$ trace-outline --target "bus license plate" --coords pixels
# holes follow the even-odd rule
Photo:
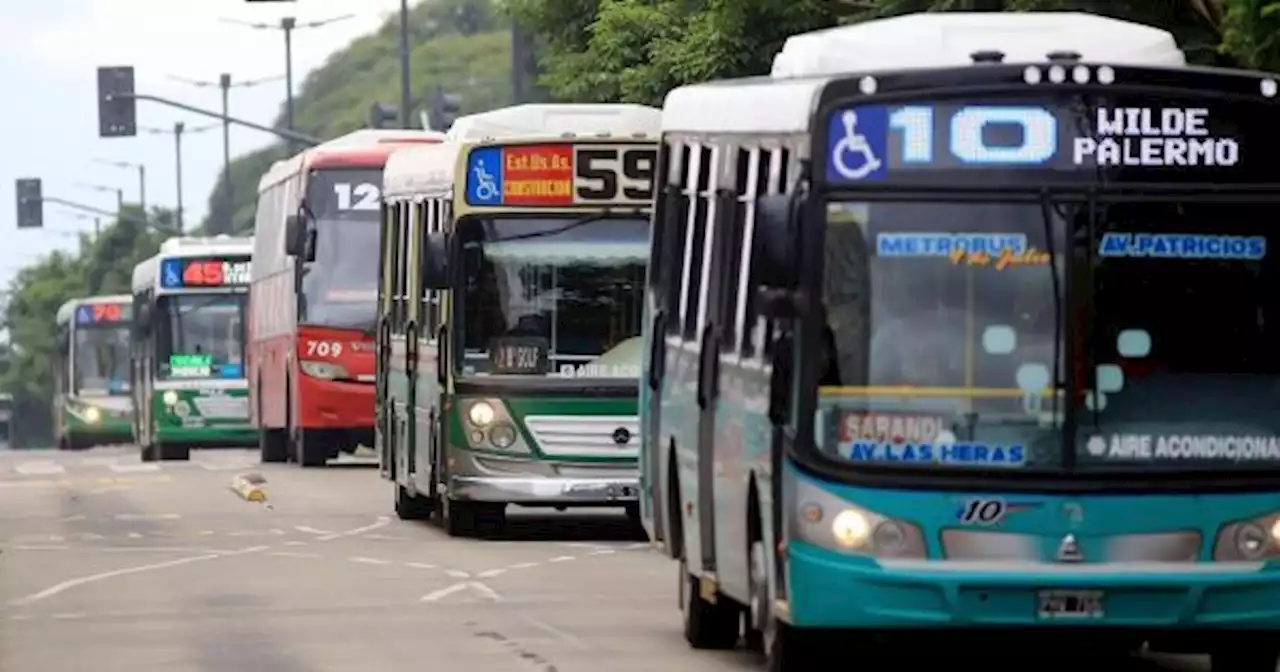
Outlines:
[[[1040,592],[1038,598],[1039,606],[1038,613],[1040,618],[1049,619],[1088,619],[1103,618],[1103,591],[1079,591],[1047,590]]]

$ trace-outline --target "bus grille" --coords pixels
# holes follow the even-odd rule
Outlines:
[[[637,457],[640,444],[638,416],[525,416],[524,421],[529,432],[543,454],[549,457],[567,457],[571,458],[592,457]]]
[[[218,396],[210,396],[208,397],[194,397],[193,402],[197,409],[203,417],[214,419],[248,419],[248,397]]]

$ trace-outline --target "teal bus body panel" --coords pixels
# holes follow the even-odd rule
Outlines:
[[[697,376],[698,354],[667,341],[665,345],[666,370],[661,382],[659,405],[659,448],[676,462],[673,470],[678,478],[680,512],[692,511],[693,515],[683,515],[683,549],[690,568],[698,568],[701,563],[703,541],[698,529],[699,499],[698,466],[698,435],[699,407],[697,401]],[[666,335],[654,335],[664,339]]]
[[[787,541],[787,569],[791,622],[796,626],[825,628],[1130,627],[1280,629],[1280,562],[1242,563],[1238,571],[1211,563],[1213,544],[1222,525],[1280,510],[1280,494],[1016,496],[987,493],[961,493],[870,489],[813,480],[788,467],[786,479],[802,479],[836,497],[869,510],[919,525],[925,536],[928,558],[923,560],[882,560],[826,549],[798,539]],[[970,563],[942,559],[941,534],[946,529],[962,529],[956,514],[963,499],[994,497],[1022,505],[985,530],[1031,535],[1041,538],[1045,567],[1019,561],[1002,568],[999,560]],[[1145,570],[1097,562],[1065,564],[1052,561],[1064,535],[1074,534],[1085,557],[1098,557],[1102,546],[1114,536],[1197,530],[1203,537],[1197,563],[1166,563],[1155,572],[1148,562]],[[1045,589],[1103,590],[1105,616],[1085,619],[1041,619],[1037,613],[1037,593]],[[1066,516],[1063,509],[1074,509],[1084,515]]]

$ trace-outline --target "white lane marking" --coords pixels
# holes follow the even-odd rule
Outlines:
[[[130,532],[125,536],[132,539],[139,539],[143,538],[143,534],[136,532]]]
[[[269,555],[279,557],[304,558],[317,558],[321,557],[319,554],[302,552],[280,551],[269,553]]]
[[[115,514],[114,519],[118,521],[136,521],[159,520],[176,520],[182,518],[181,514],[169,513],[163,514]]]
[[[364,536],[362,538],[370,540],[395,541],[405,541],[410,540],[411,537],[375,534],[362,535]]]
[[[438,566],[430,564],[413,562],[404,563],[405,565],[412,568],[429,570],[430,569],[434,569]]]
[[[322,530],[307,526],[295,526],[294,528],[296,531],[308,534],[321,535],[333,534],[330,531]]]
[[[115,463],[107,465],[112,472],[119,473],[151,473],[161,471],[160,465],[150,463],[124,464]]]
[[[494,601],[500,601],[501,599],[500,595],[494,590],[485,584],[473,581],[467,584],[471,589],[481,594],[481,596]]]
[[[361,564],[384,565],[388,565],[392,563],[386,560],[364,557],[351,557],[347,559],[351,562]]]
[[[306,542],[294,540],[292,541],[287,541],[282,544],[288,546],[301,546],[306,545]]]
[[[50,545],[28,544],[15,544],[6,546],[6,548],[13,550],[32,551],[51,550],[70,550],[72,547],[65,545]]]
[[[571,561],[577,559],[573,556],[558,556],[556,557],[550,558],[547,562],[557,563]]]
[[[508,569],[525,569],[534,567],[539,566],[540,563],[534,562],[522,562],[524,563],[519,563],[509,566]]]
[[[623,547],[623,550],[627,550],[650,549],[651,547],[650,542],[641,542],[629,544]]]
[[[344,537],[362,534],[388,525],[391,521],[390,517],[383,516],[379,516],[373,524],[341,532],[329,534],[318,538],[317,541],[329,541]]]
[[[477,574],[477,578],[491,578],[502,575],[508,571],[506,568],[500,568],[498,569],[493,569],[484,571]]]
[[[608,555],[616,553],[616,551],[611,549],[601,549],[590,552],[589,555],[595,556],[604,555]]]
[[[428,593],[421,598],[421,602],[434,602],[455,593],[465,590],[469,587],[467,583],[459,583]]]
[[[21,463],[15,466],[15,472],[24,475],[54,475],[67,473],[63,465],[48,461],[30,461]]]
[[[29,481],[0,481],[0,489],[16,488],[56,487],[70,485],[70,481],[66,480],[33,480]]]
[[[470,573],[460,570],[452,569],[448,569],[445,573],[449,576],[453,578],[469,578],[471,577]]]
[[[88,519],[86,515],[73,515],[62,518],[59,522],[71,522],[84,521]]]
[[[122,576],[160,570],[182,565],[202,562],[265,550],[267,546],[259,546],[230,553],[220,554],[214,553],[177,559],[169,561],[125,568],[69,579],[27,596],[10,600],[9,604],[13,606],[25,606],[57,595],[73,588]]]
[[[71,613],[65,613],[55,614],[52,618],[59,620],[67,620],[82,619],[87,617],[87,614],[83,612],[75,612]]]
[[[581,639],[571,633],[556,627],[542,620],[522,614],[521,618],[531,625],[543,631],[580,650],[585,651],[591,650],[591,647]]]
[[[118,456],[106,457],[98,456],[100,457],[88,457],[81,460],[80,464],[84,466],[108,466],[116,464],[120,458]]]

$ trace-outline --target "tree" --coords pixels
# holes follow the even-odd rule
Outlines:
[[[585,0],[510,0],[509,10],[514,19],[538,34],[542,47],[543,84],[559,100],[589,102],[633,102],[657,105],[672,87],[714,79],[767,74],[772,59],[789,35],[845,23],[923,11],[984,10],[1025,11],[1083,11],[1160,26],[1174,33],[1192,62],[1280,71],[1280,2],[1269,0],[911,0]]]

